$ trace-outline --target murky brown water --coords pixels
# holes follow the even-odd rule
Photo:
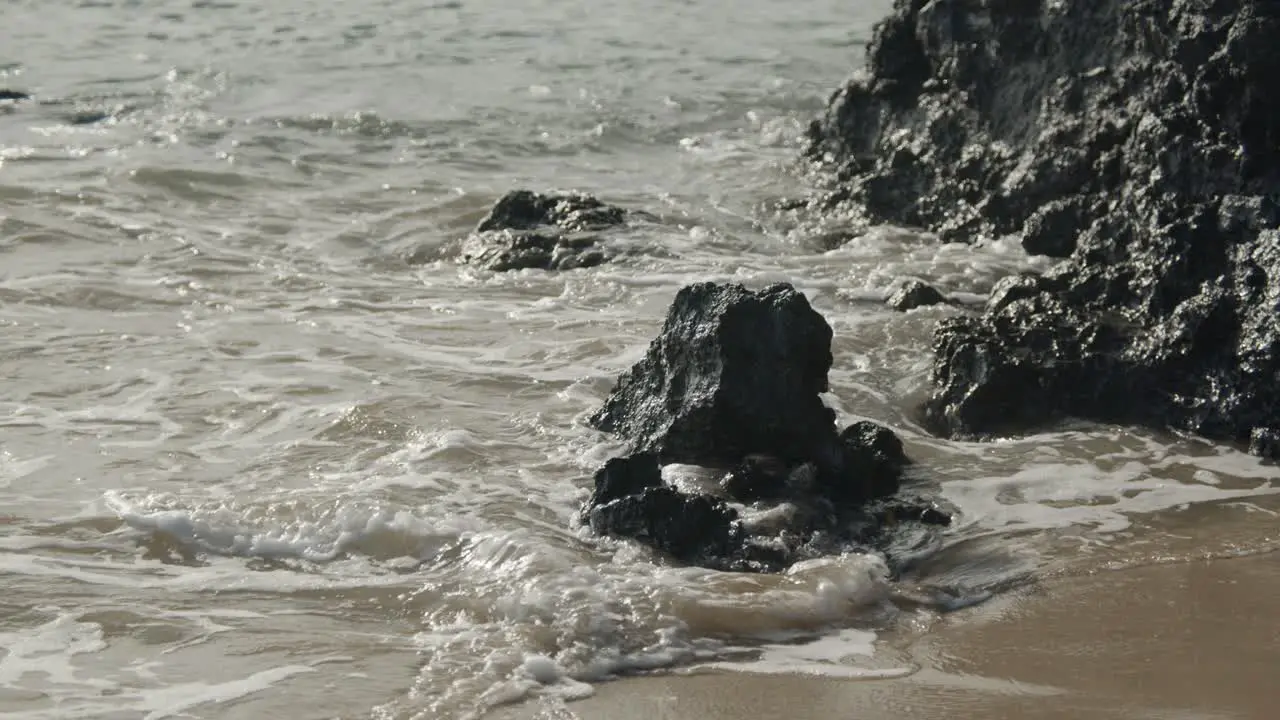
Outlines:
[[[0,713],[13,718],[468,717],[522,698],[568,704],[617,674],[714,665],[781,674],[797,667],[842,678],[876,668],[913,677],[893,639],[911,627],[927,639],[939,622],[963,628],[973,609],[947,616],[939,608],[1022,591],[1046,579],[1110,568],[1144,588],[1140,566],[1271,549],[1276,468],[1198,441],[1116,428],[1078,427],[989,445],[943,442],[922,433],[912,411],[926,389],[930,324],[955,308],[890,315],[876,301],[893,280],[909,274],[978,298],[999,276],[1034,264],[1007,242],[962,249],[886,228],[830,252],[816,238],[840,221],[786,218],[769,207],[809,187],[795,162],[799,131],[859,59],[870,26],[888,3],[619,4],[615,3],[347,3],[11,2],[0,8],[0,86],[34,91],[35,102],[0,106],[0,522]],[[580,423],[652,337],[675,290],[692,279],[796,283],[836,329],[832,407],[894,425],[937,488],[964,512],[947,545],[900,585],[886,584],[876,558],[835,558],[777,578],[744,578],[666,566],[632,546],[588,538],[571,525],[591,470],[615,449]],[[660,225],[623,239],[640,252],[616,265],[561,274],[476,272],[453,262],[455,243],[503,191],[515,187],[582,190],[660,215]]]

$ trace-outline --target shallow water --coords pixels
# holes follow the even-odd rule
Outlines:
[[[939,614],[1050,576],[1272,550],[1277,470],[1227,447],[1125,428],[1081,426],[985,444],[938,441],[918,428],[914,409],[927,391],[930,325],[956,308],[890,314],[878,301],[893,280],[911,275],[976,300],[1004,273],[1038,265],[1008,241],[961,248],[885,227],[831,250],[824,239],[844,221],[790,216],[772,208],[813,186],[797,161],[800,131],[851,69],[888,2],[684,3],[350,3],[10,2],[0,9],[0,86],[33,91],[36,101],[0,106],[0,419],[0,712],[11,718],[307,717],[466,718],[532,695],[567,702],[617,674],[709,666],[771,673],[797,668],[843,677],[902,672],[881,640],[907,626],[925,634]],[[780,577],[744,577],[668,566],[632,545],[589,538],[572,524],[592,469],[617,448],[581,423],[654,334],[676,289],[693,279],[796,283],[836,330],[831,402],[844,420],[866,416],[895,426],[924,471],[917,482],[939,491],[962,511],[958,526],[900,583],[888,583],[879,559],[853,556],[812,563]],[[584,190],[662,219],[619,239],[632,253],[616,264],[558,274],[481,272],[455,263],[457,242],[500,194],[513,187]]]

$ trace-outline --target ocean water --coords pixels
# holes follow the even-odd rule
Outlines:
[[[981,444],[933,439],[917,425],[916,407],[928,391],[930,328],[961,306],[892,314],[879,301],[897,279],[916,276],[974,302],[1006,273],[1045,266],[1005,238],[959,247],[901,228],[874,228],[835,248],[829,239],[852,221],[777,210],[819,183],[798,160],[802,129],[854,68],[886,2],[497,2],[256,3],[162,0],[18,0],[0,5],[0,87],[32,92],[32,101],[0,104],[0,569],[0,714],[7,718],[480,718],[496,707],[533,699],[554,716],[614,677],[638,673],[738,672],[892,679],[915,671],[894,649],[952,610],[1058,576],[1272,551],[1277,470],[1231,448],[1139,429],[1079,424]],[[757,285],[786,280],[803,290],[836,330],[830,403],[844,421],[869,417],[897,429],[922,470],[915,483],[959,508],[958,524],[901,580],[890,582],[881,558],[852,555],[807,563],[779,576],[742,576],[674,566],[629,543],[592,538],[573,522],[593,470],[619,447],[582,423],[653,336],[681,285],[707,279]],[[459,241],[502,193],[515,188],[585,191],[660,219],[617,238],[629,253],[614,264],[562,273],[481,271],[456,262]]]

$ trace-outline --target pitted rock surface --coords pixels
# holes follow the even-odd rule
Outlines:
[[[1280,68],[1280,4],[1255,0],[1171,0],[1161,3],[1108,0],[898,0],[868,49],[868,66],[834,96],[824,116],[810,127],[808,155],[836,173],[838,187],[822,203],[860,208],[872,221],[919,226],[954,241],[1019,235],[1027,252],[1065,259],[1042,277],[999,284],[982,316],[946,318],[936,329],[932,396],[923,409],[928,426],[945,436],[978,437],[1030,429],[1068,416],[1184,429],[1267,453],[1280,418],[1280,96],[1274,89]]]
[[[604,203],[588,194],[542,194],[519,189],[503,196],[464,241],[460,257],[463,262],[494,271],[504,271],[525,269],[564,270],[597,266],[611,260],[612,254],[605,245],[602,233],[624,226],[630,214],[624,209]]]

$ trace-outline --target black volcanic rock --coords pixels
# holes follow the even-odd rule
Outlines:
[[[625,221],[626,212],[620,208],[608,205],[593,197],[581,194],[541,194],[526,190],[515,190],[503,196],[477,225],[476,232],[486,232],[508,230],[532,230],[545,227],[555,227],[569,231],[596,231],[620,225]]]
[[[596,266],[608,261],[610,256],[602,241],[601,232],[623,226],[630,214],[621,208],[606,204],[591,196],[579,194],[540,194],[523,189],[505,194],[478,224],[475,231],[463,243],[460,259],[464,262],[495,271],[526,269],[563,270]]]
[[[721,481],[721,487],[728,497],[741,502],[752,502],[760,500],[776,500],[785,496],[787,492],[787,482],[790,469],[778,459],[767,455],[750,455],[745,457],[728,471]]]
[[[1051,289],[1050,283],[1040,276],[1025,274],[1008,276],[1002,278],[995,283],[987,300],[986,308],[989,313],[997,312],[1009,304],[1018,300],[1036,297],[1043,292]]]
[[[635,455],[610,459],[594,475],[594,490],[589,502],[591,506],[601,505],[631,495],[638,494],[647,489],[662,486],[661,467],[655,455],[644,453],[640,453]]]
[[[842,504],[855,503],[864,503],[877,498],[886,497],[897,492],[904,469],[909,463],[900,439],[889,428],[867,421],[858,421],[845,428],[839,435],[842,453],[844,469],[839,483],[828,489],[827,493]]]
[[[920,226],[953,241],[1019,235],[1026,251],[1065,259],[1040,278],[1019,278],[998,285],[982,316],[946,319],[935,330],[935,391],[923,410],[929,426],[943,434],[967,438],[1022,431],[1067,416],[1186,429],[1216,439],[1248,443],[1254,452],[1268,455],[1280,418],[1280,94],[1272,89],[1280,67],[1280,4],[1258,0],[1170,0],[1158,3],[1121,0],[897,0],[892,15],[878,26],[868,52],[868,67],[834,95],[825,115],[810,128],[809,157],[834,171],[839,186],[825,202],[859,207],[871,221]]]
[[[784,283],[753,292],[737,284],[699,283],[679,290],[660,332],[642,360],[620,377],[607,401],[589,420],[592,427],[630,439],[635,451],[656,453],[663,461],[728,466],[751,454],[769,454],[788,465],[813,459],[830,468],[840,463],[834,414],[818,396],[827,389],[827,374],[832,362],[830,326],[801,293]]]
[[[1023,225],[1022,244],[1025,251],[1030,254],[1061,258],[1069,257],[1075,249],[1082,222],[1082,203],[1075,199],[1049,201],[1031,214]]]
[[[890,516],[920,524],[946,524],[950,517],[928,504],[901,498],[893,501],[903,512],[884,512],[882,505],[894,497],[909,462],[899,438],[888,428],[863,420],[837,433],[833,412],[820,401],[832,360],[830,326],[793,287],[781,283],[755,292],[738,285],[702,283],[679,290],[661,331],[644,358],[621,377],[607,401],[589,420],[596,428],[628,438],[635,454],[609,460],[594,476],[594,489],[581,518],[597,534],[635,539],[678,561],[719,569],[750,572],[779,571],[801,559],[875,546]],[[730,468],[720,481],[718,494],[683,491],[665,483],[659,469],[664,461]],[[751,504],[754,514],[749,523],[728,502]]]
[[[910,279],[902,283],[886,300],[886,304],[893,309],[902,312],[921,307],[948,303],[947,298],[935,288],[919,280]]]
[[[523,269],[562,270],[591,267],[605,263],[609,258],[596,235],[572,235],[552,233],[503,231],[499,232],[472,235],[463,242],[461,257],[464,262],[498,272]]]
[[[678,562],[734,572],[778,572],[801,560],[842,552],[878,550],[892,544],[899,527],[949,526],[952,516],[931,500],[896,494],[899,474],[907,459],[893,450],[898,438],[885,428],[864,421],[845,437],[851,471],[834,484],[819,474],[814,463],[803,463],[783,471],[771,461],[757,458],[732,469],[721,484],[729,496],[682,490],[663,482],[656,456],[646,453],[611,460],[595,474],[595,490],[582,510],[581,519],[595,534],[635,540]],[[757,515],[749,523],[729,501],[749,503]],[[747,477],[759,484],[744,486]]]
[[[588,524],[596,534],[624,537],[640,541],[681,562],[726,568],[731,567],[738,514],[719,499],[706,495],[688,495],[666,485],[644,489],[638,493],[590,507],[587,512]]]

